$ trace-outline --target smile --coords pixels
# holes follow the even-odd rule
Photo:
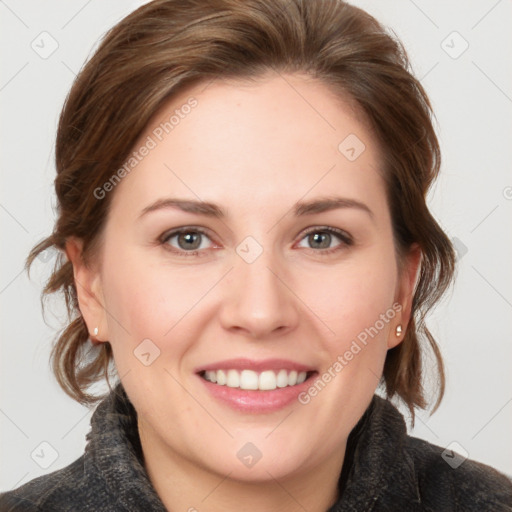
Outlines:
[[[234,410],[244,413],[270,413],[298,403],[296,397],[309,386],[311,382],[319,373],[315,366],[288,359],[279,358],[256,360],[248,358],[238,358],[213,362],[209,364],[196,367],[194,371],[208,394],[218,403],[223,404]]]
[[[208,370],[201,373],[201,376],[206,380],[217,385],[246,390],[253,390],[268,391],[302,384],[309,376],[311,372],[281,369],[276,371],[274,370],[267,370],[260,372],[248,369],[239,370],[235,369],[224,370],[220,369],[218,370]]]

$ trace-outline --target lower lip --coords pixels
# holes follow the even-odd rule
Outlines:
[[[310,386],[315,374],[313,374],[302,383],[297,385],[265,391],[257,390],[244,390],[237,388],[232,388],[225,385],[219,385],[206,380],[202,377],[198,376],[213,397],[234,409],[242,412],[259,413],[273,412],[284,408],[298,400],[298,395]]]

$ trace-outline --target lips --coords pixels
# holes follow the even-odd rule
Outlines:
[[[307,372],[312,372],[316,370],[314,367],[291,360],[272,358],[274,359],[257,360],[253,360],[245,358],[235,358],[237,359],[232,359],[216,362],[196,368],[194,372],[199,373],[207,371],[227,370],[234,369],[239,371],[246,370],[251,370],[259,373],[270,370],[277,371],[284,369],[288,371]]]
[[[318,373],[313,367],[289,360],[283,359],[270,359],[259,361],[244,359],[231,359],[210,364],[196,369],[196,373],[201,379],[209,393],[215,398],[235,409],[247,412],[268,412],[280,409],[292,403],[303,388],[309,386],[309,379]]]

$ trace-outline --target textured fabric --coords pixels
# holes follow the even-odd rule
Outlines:
[[[467,460],[456,469],[452,469],[441,456],[443,449],[407,435],[403,417],[389,402],[375,396],[366,412],[349,437],[344,465],[339,479],[340,499],[328,512],[370,512],[423,511],[436,512],[453,511],[470,512],[475,511],[512,512],[512,481],[488,466]],[[83,456],[65,468],[35,479],[15,490],[0,495],[0,512],[22,511],[68,512],[72,511],[99,512],[124,512],[128,511],[165,512],[165,508],[151,484],[144,469],[135,411],[120,384],[113,392],[101,402],[91,420],[91,430],[87,436],[88,442]]]

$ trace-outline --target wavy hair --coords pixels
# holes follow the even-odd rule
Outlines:
[[[365,11],[338,0],[154,0],[134,11],[105,34],[97,50],[79,72],[67,97],[60,116],[56,140],[56,171],[57,220],[52,234],[34,247],[27,258],[27,271],[40,253],[52,247],[61,251],[41,297],[63,292],[70,321],[59,334],[51,354],[52,367],[59,384],[68,395],[84,404],[92,404],[101,398],[90,393],[90,386],[109,375],[113,350],[108,342],[93,347],[84,321],[79,310],[72,266],[63,252],[69,236],[83,240],[83,259],[90,262],[106,219],[112,193],[99,201],[93,192],[112,176],[112,170],[121,167],[150,119],[170,97],[192,84],[217,78],[257,78],[269,71],[303,73],[325,84],[342,98],[352,100],[363,113],[376,137],[384,156],[383,173],[391,215],[398,265],[411,244],[418,244],[422,252],[419,275],[413,298],[411,320],[402,343],[387,352],[382,381],[388,397],[398,396],[406,403],[414,418],[414,407],[427,407],[423,383],[422,346],[431,346],[437,363],[438,383],[436,409],[443,395],[445,383],[442,358],[435,341],[425,324],[425,316],[450,285],[454,274],[455,259],[452,244],[429,211],[425,196],[440,170],[440,149],[433,125],[431,104],[421,84],[413,75],[405,50],[399,41]]]

